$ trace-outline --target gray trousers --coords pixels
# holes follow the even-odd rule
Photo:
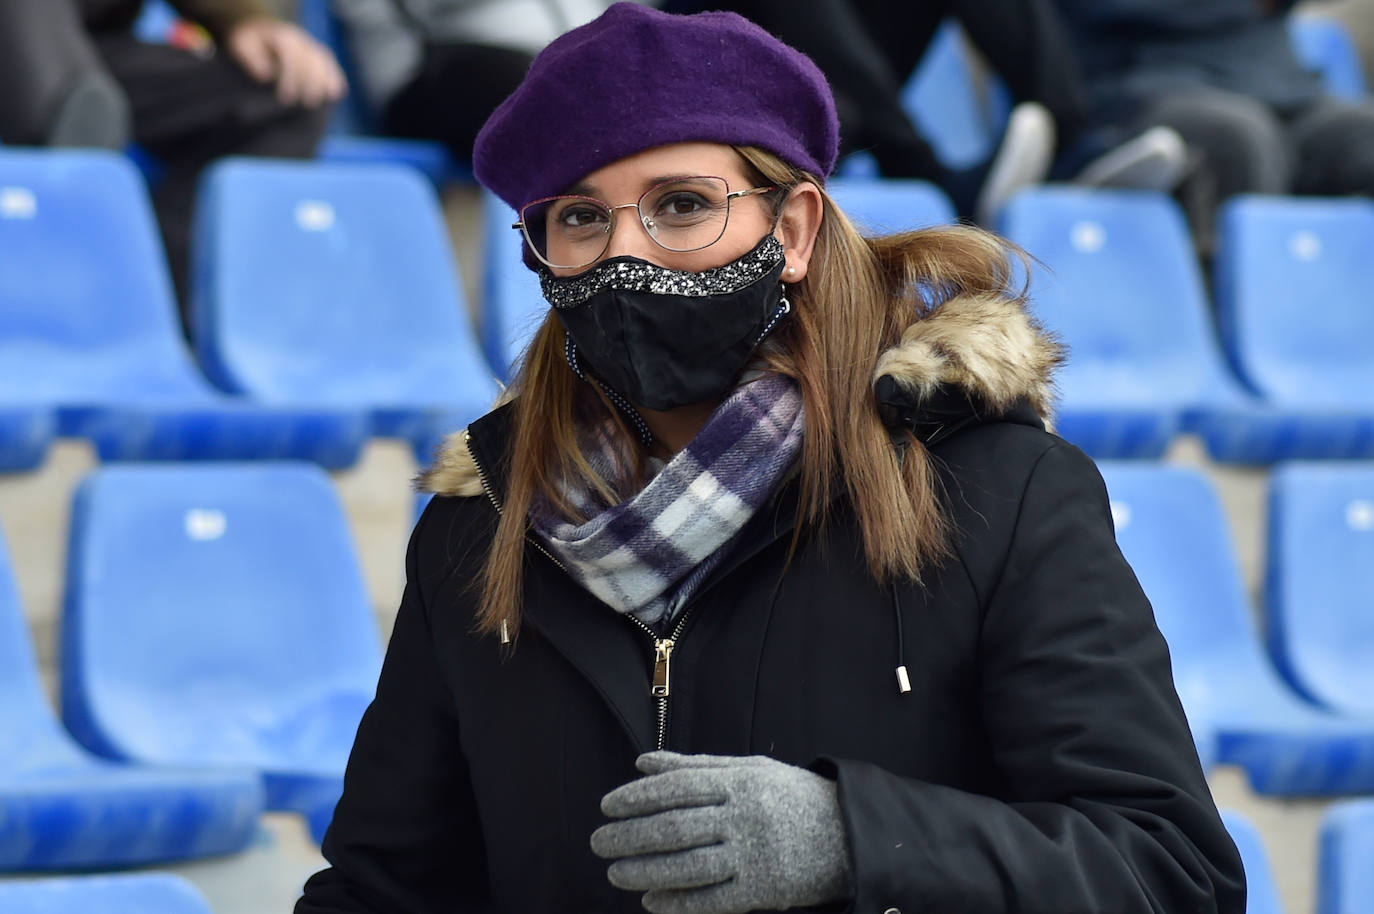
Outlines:
[[[1147,102],[1134,122],[1137,129],[1158,125],[1174,127],[1200,157],[1199,168],[1208,175],[1219,200],[1237,193],[1374,196],[1374,102],[1354,103],[1326,96],[1292,111],[1279,111],[1246,95],[1200,86],[1181,92],[1162,95]]]

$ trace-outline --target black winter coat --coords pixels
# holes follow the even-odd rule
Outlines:
[[[1167,649],[1139,586],[1115,543],[1106,492],[1091,459],[1046,431],[1032,406],[1045,389],[1018,390],[1000,370],[970,374],[947,334],[930,347],[946,365],[929,378],[899,377],[909,398],[894,409],[926,439],[940,467],[957,553],[919,584],[879,587],[867,573],[856,526],[843,501],[823,533],[808,532],[788,566],[796,492],[788,486],[749,523],[731,558],[690,600],[671,661],[668,698],[650,696],[656,658],[651,636],[583,590],[536,547],[528,549],[524,626],[508,658],[495,637],[472,635],[476,577],[497,522],[506,409],[476,422],[450,456],[467,471],[461,484],[440,472],[441,488],[473,494],[472,470],[480,470],[489,494],[435,497],[411,538],[408,581],[374,702],[361,724],[324,854],[333,865],[310,879],[296,914],[502,911],[512,914],[642,911],[638,896],[612,887],[588,843],[603,794],[636,777],[635,757],[660,745],[678,752],[769,756],[835,777],[857,886],[853,912],[1083,912],[1244,912],[1244,882],[1239,856],[1218,817],[1172,683]],[[903,662],[913,689],[902,694],[893,671]]]

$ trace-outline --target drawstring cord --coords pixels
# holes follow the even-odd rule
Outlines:
[[[890,584],[890,588],[896,626],[897,650],[897,665],[895,672],[898,683],[899,693],[904,694],[909,693],[911,689],[907,668],[904,663],[904,646],[902,613],[895,579]]]

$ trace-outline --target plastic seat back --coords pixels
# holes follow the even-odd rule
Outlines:
[[[1294,50],[1300,61],[1310,69],[1319,73],[1328,92],[1334,96],[1360,102],[1367,98],[1366,81],[1358,47],[1344,24],[1336,19],[1319,15],[1302,14],[1288,17],[1287,23]]]
[[[169,873],[144,872],[135,874],[70,876],[0,881],[0,909],[9,914],[212,914],[208,901],[188,879]]]
[[[1266,629],[1270,651],[1290,684],[1315,701],[1347,713],[1374,715],[1374,580],[1374,463],[1293,463],[1281,466],[1271,475],[1266,573]]]
[[[1118,543],[1150,600],[1160,629],[1169,643],[1176,686],[1188,714],[1219,724],[1246,708],[1261,716],[1274,707],[1290,705],[1296,700],[1276,676],[1265,657],[1242,580],[1223,511],[1212,485],[1199,471],[1169,464],[1101,464],[1111,500]]]
[[[318,747],[341,766],[353,733],[316,732],[328,711],[341,711],[338,727],[356,727],[357,715],[372,695],[380,665],[380,641],[346,519],[330,478],[313,464],[262,463],[108,467],[90,474],[78,488],[72,511],[62,643],[63,720],[80,741],[101,754],[154,761],[268,765],[277,753]]]
[[[1284,908],[1281,902],[1273,869],[1260,832],[1248,818],[1232,810],[1221,810],[1221,817],[1241,856],[1245,872],[1247,895],[1246,914],[1284,914]]]
[[[1374,247],[1374,202],[1354,199],[1304,199],[1250,196],[1231,199],[1222,207],[1215,269],[1218,316],[1223,341],[1240,376],[1268,400],[1301,407],[1340,405],[1374,409],[1374,362],[1369,341],[1374,338],[1374,313],[1366,291],[1369,253]]]
[[[1036,315],[1068,345],[1070,359],[1058,377],[1065,409],[1094,405],[1146,406],[1165,409],[1189,406],[1218,396],[1227,378],[1208,320],[1206,295],[1182,212],[1174,201],[1162,194],[1044,186],[1024,191],[1011,199],[1002,214],[1002,232],[1045,265],[1033,270],[1032,298]]]
[[[209,376],[224,388],[273,403],[313,402],[388,411],[462,407],[479,416],[492,402],[497,388],[480,354],[459,290],[448,238],[433,188],[411,170],[395,166],[357,166],[233,159],[215,165],[202,186],[196,233],[194,293],[196,349]]]
[[[1324,816],[1319,834],[1316,914],[1365,914],[1374,909],[1374,848],[1374,800],[1340,801],[1331,805]]]
[[[127,158],[101,150],[0,150],[0,396],[70,405],[206,396],[210,390],[183,343],[164,252],[141,177]]]
[[[1001,121],[1007,112],[989,101],[990,93],[981,93],[966,49],[962,30],[954,20],[946,20],[937,31],[916,70],[902,89],[902,105],[932,146],[943,163],[953,168],[971,167],[991,156]]]
[[[65,738],[44,693],[26,619],[19,597],[3,535],[0,533],[0,781],[8,773],[31,771],[57,760],[73,761],[79,758],[79,751]]]
[[[482,342],[489,364],[499,377],[509,380],[539,326],[550,313],[550,307],[542,296],[538,275],[523,263],[524,243],[522,233],[511,226],[519,220],[516,212],[490,192],[484,191],[482,196],[484,211],[484,294],[482,314]]]
[[[828,182],[827,191],[860,231],[868,235],[879,235],[949,224],[957,221],[954,208],[948,197],[934,184],[921,180],[889,179],[870,180],[836,178]]]

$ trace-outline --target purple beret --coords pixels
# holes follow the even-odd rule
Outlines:
[[[629,155],[664,144],[699,141],[758,146],[817,176],[828,177],[837,156],[838,125],[833,98],[823,74],[810,59],[736,13],[706,12],[689,15],[668,14],[635,3],[619,2],[591,22],[557,38],[536,57],[521,85],[495,110],[476,138],[472,162],[477,179],[514,208],[561,192],[588,173]]]

